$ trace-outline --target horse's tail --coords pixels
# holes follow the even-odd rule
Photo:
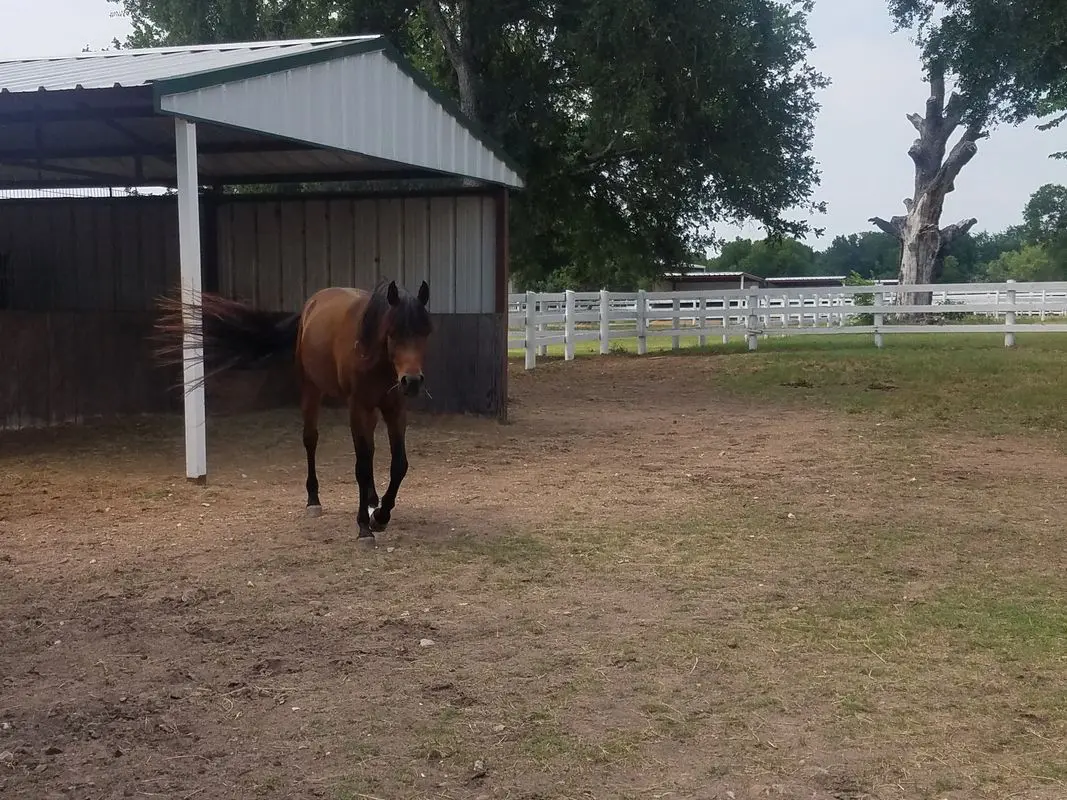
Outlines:
[[[282,360],[293,360],[300,327],[301,314],[282,316],[275,312],[256,310],[245,304],[211,293],[202,293],[200,322],[193,325],[191,331],[191,348],[200,348],[200,359],[204,365],[204,378],[229,369],[266,367]],[[156,359],[163,365],[180,366],[185,363],[185,315],[196,308],[178,298],[166,297],[159,300],[160,315],[155,325]],[[187,388],[196,388],[199,382]]]

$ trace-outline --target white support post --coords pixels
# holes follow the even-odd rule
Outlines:
[[[525,370],[531,370],[536,367],[537,351],[537,336],[539,327],[537,323],[537,312],[538,294],[532,291],[526,291],[525,340]]]
[[[196,124],[176,117],[175,124],[179,249],[181,285],[185,319],[183,386],[187,478],[200,483],[206,482],[207,471],[206,454],[206,405],[204,380],[203,351],[190,334],[190,327],[201,323],[201,302],[202,284]]]
[[[638,355],[643,355],[647,354],[647,308],[648,304],[646,291],[642,289],[637,292],[636,311],[636,321],[637,351]]]
[[[882,329],[884,325],[884,314],[873,314],[873,324],[875,329],[874,338],[874,343],[877,348],[882,348],[884,344]]]
[[[600,292],[600,354],[608,354],[610,349],[610,304],[608,291],[603,288]]]
[[[575,360],[575,295],[573,290],[566,290],[565,295],[565,361]]]
[[[1009,309],[1005,315],[1005,326],[1014,326],[1016,323],[1016,313],[1014,309],[1016,302],[1016,292],[1013,288],[1009,288],[1006,293]],[[1004,347],[1013,347],[1015,344],[1015,332],[1009,329],[1005,332],[1004,339]],[[1016,281],[1014,279],[1010,279],[1006,282],[1013,285]]]
[[[747,345],[749,351],[756,351],[758,344],[758,336],[755,332],[758,327],[758,295],[750,295],[747,299],[747,309],[748,313],[747,317],[746,332]]]
[[[680,327],[680,318],[679,314],[680,306],[680,302],[679,298],[675,297],[672,302],[673,317],[672,318],[672,325],[673,329],[678,330]],[[680,347],[680,338],[677,334],[672,336],[672,350],[678,350]]]
[[[705,333],[707,320],[707,297],[702,295],[699,299],[698,305],[700,317],[699,327],[700,333],[698,343],[700,348],[706,347],[707,342],[707,338]]]
[[[732,308],[730,299],[724,296],[723,301],[723,326],[722,343],[728,346],[730,337],[729,330],[732,320],[731,312]]]

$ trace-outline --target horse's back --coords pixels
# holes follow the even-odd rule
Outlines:
[[[344,393],[346,387],[342,386],[342,379],[345,372],[345,362],[352,357],[358,336],[358,321],[368,293],[363,290],[347,287],[329,287],[315,292],[306,302],[301,315],[300,332],[297,348],[297,357],[301,374],[327,395],[338,396]]]

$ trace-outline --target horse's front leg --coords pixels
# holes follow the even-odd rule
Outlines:
[[[359,493],[359,501],[357,515],[358,539],[361,544],[374,544],[374,538],[371,525],[370,510],[378,506],[378,499],[373,477],[374,435],[377,419],[377,412],[373,409],[367,409],[350,400],[350,425],[355,454],[355,476]]]
[[[371,516],[371,528],[375,531],[384,531],[390,520],[392,511],[395,506],[397,494],[408,469],[405,441],[406,423],[406,410],[402,407],[391,406],[383,410],[383,418],[387,426],[390,448],[391,459],[389,484],[378,508]]]

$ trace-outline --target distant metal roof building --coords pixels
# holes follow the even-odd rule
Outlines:
[[[520,168],[380,35],[336,38],[227,44],[86,53],[63,57],[0,61],[0,187],[73,185],[174,185],[174,116],[199,123],[199,168],[205,183],[460,177],[517,189],[523,185]]]

